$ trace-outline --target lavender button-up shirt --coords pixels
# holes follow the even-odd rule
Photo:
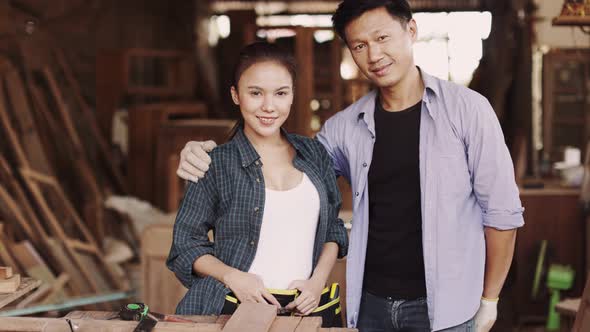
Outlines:
[[[484,97],[472,90],[431,76],[421,70],[425,89],[422,99],[419,151],[423,245],[428,311],[432,330],[439,330],[458,325],[472,318],[478,309],[483,289],[485,254],[484,226],[504,230],[517,228],[524,224],[518,189],[515,183],[512,162],[497,118],[491,106]],[[353,221],[347,263],[347,317],[349,328],[357,325],[362,288],[368,235],[369,207],[368,173],[370,168],[375,137],[374,108],[377,91],[373,91],[327,121],[317,137],[332,157],[336,173],[350,181],[353,195]]]

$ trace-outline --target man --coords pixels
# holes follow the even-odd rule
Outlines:
[[[432,77],[414,65],[412,46],[417,38],[417,29],[409,4],[404,0],[344,0],[333,16],[334,28],[349,48],[357,65],[377,88],[328,120],[317,137],[332,157],[336,173],[351,182],[353,196],[353,223],[347,262],[347,320],[350,327],[357,327],[362,331],[488,331],[496,320],[496,305],[512,259],[517,228],[523,225],[522,209],[514,177],[512,163],[496,116],[486,99],[470,89]],[[202,177],[209,160],[205,152],[215,146],[210,142],[189,142],[182,152],[178,175],[186,179]]]

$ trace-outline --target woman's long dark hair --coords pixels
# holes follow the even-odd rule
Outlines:
[[[296,63],[294,57],[288,52],[276,45],[266,42],[255,42],[244,47],[241,51],[234,69],[232,86],[238,91],[238,83],[242,75],[248,68],[257,63],[270,61],[275,62],[283,66],[290,74],[294,85],[295,84],[296,78]],[[240,118],[228,135],[228,141],[232,139],[240,128],[244,126],[244,119],[240,114]]]

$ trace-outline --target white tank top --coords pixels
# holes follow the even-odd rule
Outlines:
[[[314,185],[304,172],[302,182],[290,190],[280,191],[265,189],[265,201],[263,217],[258,245],[254,260],[248,272],[255,274],[261,277],[266,288],[275,289],[287,289],[290,283],[295,280],[306,280],[311,276],[313,267],[313,252],[320,207],[319,195]]]

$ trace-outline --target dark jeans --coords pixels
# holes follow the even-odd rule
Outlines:
[[[360,332],[431,332],[426,299],[427,298],[421,298],[414,300],[395,300],[388,298],[379,297],[365,291],[363,291],[360,307],[359,316],[357,327]],[[444,332],[470,332],[475,331],[473,319],[470,320],[460,325],[444,330]]]

